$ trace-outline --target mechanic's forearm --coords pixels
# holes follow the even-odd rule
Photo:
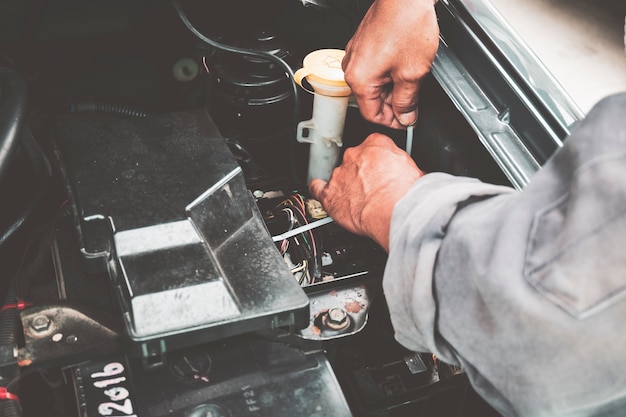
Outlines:
[[[389,257],[383,283],[397,339],[410,349],[433,351],[446,360],[464,366],[476,390],[501,411],[519,416],[557,415],[561,416],[621,415],[626,399],[626,390],[612,382],[620,378],[626,361],[622,348],[623,318],[626,314],[626,303],[623,296],[626,285],[626,260],[623,249],[626,232],[626,118],[626,93],[610,97],[594,108],[560,149],[532,179],[531,183],[521,192],[439,174],[424,175],[396,206],[392,219]]]
[[[513,193],[511,188],[482,183],[475,179],[453,176],[441,173],[431,173],[422,177],[395,207],[390,228],[390,250],[384,278],[385,293],[388,301],[397,339],[412,350],[433,351],[443,358],[454,360],[454,356],[443,350],[447,347],[437,345],[435,330],[435,319],[437,304],[434,294],[433,280],[438,262],[458,262],[457,258],[445,259],[439,258],[439,252],[446,236],[446,232],[449,224],[459,208],[465,205],[467,201],[478,201]],[[482,245],[488,230],[467,232],[476,237],[476,245]]]

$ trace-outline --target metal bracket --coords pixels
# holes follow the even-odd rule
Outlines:
[[[48,368],[52,366],[68,366],[75,365],[83,361],[116,352],[121,350],[122,324],[102,312],[90,311],[86,306],[63,304],[31,307],[22,311],[20,316],[24,332],[25,346],[18,351],[18,364],[23,367],[28,366],[32,368]]]

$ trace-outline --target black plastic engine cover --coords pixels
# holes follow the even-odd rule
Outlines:
[[[59,120],[56,132],[57,152],[63,168],[75,214],[82,255],[89,269],[95,272],[108,271],[123,314],[127,333],[132,340],[130,352],[148,359],[148,363],[159,364],[164,353],[170,350],[256,330],[283,326],[304,327],[308,324],[309,302],[276,249],[245,183],[242,172],[207,112],[198,110],[139,118],[124,118],[99,114],[73,114]]]

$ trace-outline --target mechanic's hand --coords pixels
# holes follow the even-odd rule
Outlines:
[[[414,124],[417,119],[417,109],[418,91],[423,77],[429,72],[438,48],[439,29],[434,8],[435,0],[376,0],[367,12],[346,48],[346,54],[342,63],[346,81],[351,88],[363,117],[367,120],[394,128],[400,128]]]
[[[345,150],[342,166],[335,168],[328,183],[319,179],[314,179],[308,187],[312,196],[321,202],[324,208],[337,223],[354,233],[371,237],[388,252],[389,246],[389,231],[394,206],[409,190],[415,182],[424,174],[408,154],[396,146],[389,137],[374,132],[361,145]]]

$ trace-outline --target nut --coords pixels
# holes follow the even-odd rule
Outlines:
[[[342,308],[335,307],[328,310],[327,315],[325,322],[326,326],[334,330],[341,330],[347,328],[350,323],[349,317],[346,311]]]
[[[50,326],[51,321],[50,320],[47,316],[43,315],[36,315],[31,321],[31,328],[36,332],[44,332],[48,330]]]

